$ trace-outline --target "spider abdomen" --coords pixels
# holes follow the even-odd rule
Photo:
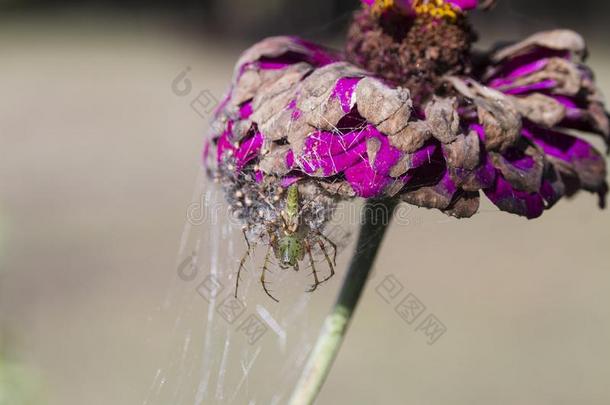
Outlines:
[[[303,260],[305,252],[302,240],[295,234],[291,234],[289,235],[284,235],[279,241],[279,245],[276,254],[276,258],[285,266],[295,267],[299,261]]]

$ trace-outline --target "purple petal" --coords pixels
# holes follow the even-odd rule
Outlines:
[[[301,116],[302,115],[302,111],[297,107],[297,100],[293,99],[288,105],[286,108],[288,111],[292,111],[291,119],[294,121],[298,120]]]
[[[514,87],[513,88],[502,90],[506,94],[513,95],[517,95],[529,93],[534,92],[539,92],[547,90],[551,90],[557,86],[557,82],[553,80],[549,79],[543,81],[526,85]]]
[[[555,95],[552,97],[566,108],[566,114],[565,119],[559,124],[563,127],[604,135],[608,144],[608,135],[610,135],[610,125],[604,107],[601,103],[594,104],[585,99],[573,97]]]
[[[476,188],[485,189],[493,186],[496,180],[497,175],[497,171],[491,162],[487,154],[483,155],[483,163],[480,167],[476,169],[473,175],[472,181],[476,182]]]
[[[372,169],[367,161],[362,161],[356,165],[349,168],[345,171],[345,176],[357,195],[364,198],[371,198],[380,195],[389,182],[389,177],[387,179],[380,175]]]
[[[259,131],[256,134],[242,142],[238,148],[235,153],[236,162],[238,170],[240,170],[252,160],[258,157],[263,143],[263,136]]]
[[[396,148],[392,147],[386,137],[378,132],[375,128],[371,126],[368,133],[367,139],[376,139],[379,143],[379,148],[375,156],[373,164],[370,163],[371,156],[367,156],[367,159],[352,167],[347,169],[345,173],[346,178],[358,196],[366,198],[376,197],[382,194],[387,186],[394,180],[389,174],[392,167],[397,163],[400,158],[402,153]]]
[[[530,193],[516,190],[499,172],[495,184],[493,188],[484,190],[488,198],[501,210],[522,216],[532,219],[539,217],[544,212],[545,206],[544,201],[541,195],[537,193]]]
[[[476,8],[478,5],[478,0],[448,0],[447,2],[452,4],[457,7],[461,8],[463,10],[467,10]]]
[[[555,131],[536,127],[523,128],[523,135],[531,140],[543,150],[546,155],[561,163],[556,166],[571,176],[576,175],[584,189],[595,192],[599,191],[604,187],[607,174],[605,159],[592,145],[582,139]]]
[[[461,187],[468,191],[474,191],[493,187],[495,183],[497,170],[493,165],[488,156],[487,153],[482,153],[481,158],[481,163],[475,170],[469,170],[461,168],[451,168],[450,172],[455,182]]]
[[[353,94],[357,84],[363,78],[356,78],[346,77],[338,80],[332,93],[330,97],[338,98],[341,104],[343,112],[347,114],[351,111],[352,107],[351,102]]]
[[[219,164],[228,152],[233,153],[236,149],[230,141],[229,138],[232,132],[232,123],[233,122],[229,121],[226,129],[217,140],[217,146],[216,144],[217,152],[217,160]]]
[[[321,176],[328,177],[343,173],[357,195],[368,198],[380,195],[388,184],[393,180],[389,174],[392,168],[403,155],[397,148],[390,145],[386,136],[381,134],[374,126],[370,125],[361,130],[349,132],[345,134],[337,134],[329,132],[317,132],[311,135],[306,139],[303,152],[297,159],[299,165],[305,173],[314,176]],[[377,148],[374,156],[369,156],[369,142],[376,143]]]
[[[294,166],[295,162],[294,156],[294,152],[291,150],[290,149],[286,155],[285,161],[287,168],[291,170]]]
[[[242,119],[248,119],[252,114],[253,112],[252,103],[251,101],[246,103],[241,106],[239,112],[241,120]]]
[[[525,141],[523,141],[501,153],[494,152],[490,154],[491,160],[494,166],[501,172],[504,179],[510,183],[512,187],[519,190],[529,192],[538,192],[540,189],[545,167],[545,162],[544,157],[540,151]]]
[[[535,47],[526,53],[515,56],[503,61],[494,68],[491,78],[506,78],[523,68],[522,72],[527,70],[530,65],[529,69],[543,68],[535,64],[541,61],[557,57],[565,59],[571,59],[571,54],[569,51],[561,50],[555,50],[537,47]]]
[[[294,175],[292,176],[290,176],[282,178],[281,182],[281,186],[285,188],[289,188],[288,187],[302,179],[302,176]]]
[[[302,154],[297,157],[298,163],[307,174],[314,175],[321,170],[318,175],[329,176],[333,176],[345,170],[359,161],[364,159],[366,152],[366,135],[365,131],[352,131],[346,134],[340,135],[330,132],[319,131],[309,136],[305,141],[305,146]]]
[[[585,159],[596,160],[603,160],[601,154],[595,150],[595,148],[585,141],[579,138],[555,131],[539,128],[524,128],[522,132],[524,136],[530,139],[540,147],[548,155],[568,163],[572,163],[576,161]]]
[[[511,66],[513,70],[504,70],[503,75],[498,78],[496,74],[494,79],[490,81],[489,86],[495,88],[500,88],[504,86],[511,85],[515,80],[521,78],[519,77],[530,75],[539,71],[543,69],[547,65],[549,60],[550,59],[546,58],[538,60],[523,65]]]
[[[292,37],[294,42],[306,48],[310,52],[307,56],[307,62],[313,65],[318,67],[322,67],[335,62],[340,61],[338,57],[326,48],[298,37]]]

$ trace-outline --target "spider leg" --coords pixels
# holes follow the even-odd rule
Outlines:
[[[322,241],[318,240],[318,243],[322,251],[329,266],[330,271],[330,275],[324,279],[323,279],[321,283],[323,283],[327,281],[334,276],[335,272],[333,264],[330,259],[330,258]]]
[[[237,299],[241,272],[243,270],[245,263],[246,259],[250,256],[250,253],[251,249],[249,244],[248,243],[248,248],[247,250],[242,257],[240,261],[240,263],[237,275],[235,289],[235,293],[234,295]]]
[[[330,244],[333,250],[333,258],[332,263],[333,261],[334,266],[336,266],[337,248],[337,245],[322,233],[318,231],[317,234],[320,237],[329,244]],[[329,259],[329,263],[330,265],[330,261]]]
[[[311,248],[309,244],[306,244],[306,248],[313,274],[314,278],[314,285],[306,292],[311,292],[315,291],[320,283],[315,265],[312,253],[311,252]]]
[[[248,250],[249,253],[251,249],[251,246],[246,233],[246,227],[242,228],[242,231]]]
[[[235,298],[237,298],[240,279],[241,271],[243,270],[247,257],[251,257],[251,254],[252,248],[248,239],[245,228],[242,228],[242,232],[247,246],[247,249],[244,255],[242,256],[238,270],[236,281],[235,292]]]
[[[269,259],[271,250],[271,246],[269,246],[266,254],[265,259],[262,270],[260,281],[265,292],[270,298],[279,303],[279,300],[272,296],[270,292],[267,288],[266,282],[265,279],[265,274],[268,270]]]

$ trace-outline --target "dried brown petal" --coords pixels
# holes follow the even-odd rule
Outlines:
[[[395,134],[388,137],[390,144],[406,153],[413,153],[422,147],[426,141],[432,137],[432,134],[429,125],[426,121],[412,121],[404,128]]]
[[[451,204],[448,208],[442,211],[449,215],[460,219],[465,218],[470,218],[475,215],[478,211],[480,206],[480,196],[478,190],[473,192],[462,192]]]
[[[315,129],[309,125],[302,119],[295,119],[293,112],[290,108],[286,108],[270,119],[264,124],[259,126],[259,130],[264,133],[266,138],[275,141],[282,139],[294,140],[298,144],[298,140],[302,140]]]
[[[232,141],[238,141],[245,137],[249,132],[252,127],[252,120],[241,120],[233,123],[232,132]]]
[[[363,71],[346,62],[336,62],[317,69],[301,83],[299,99],[296,106],[305,113],[309,113],[319,109],[322,104],[328,100],[333,90],[338,79],[344,77],[363,77],[367,74]]]
[[[579,64],[578,69],[580,70],[582,83],[581,84],[588,101],[595,102],[604,103],[605,99],[595,80],[595,75],[591,69],[587,66],[583,64]]]
[[[516,123],[516,114],[505,114],[502,109],[493,107],[493,103],[486,107],[480,106],[478,111],[479,119],[485,130],[486,140],[485,145],[487,150],[504,150],[513,145],[520,136],[521,125]]]
[[[485,145],[486,149],[492,151],[497,150],[502,151],[514,144],[521,138],[522,118],[514,104],[508,96],[490,88],[482,85],[473,80],[468,79],[464,80],[456,77],[448,77],[447,80],[453,85],[456,90],[476,104],[479,121],[483,126],[485,130]]]
[[[425,107],[426,122],[428,123],[430,131],[434,137],[443,143],[448,143],[452,142],[456,139],[460,124],[459,115],[457,109],[457,100],[454,98],[440,98],[435,96],[431,102]]]
[[[259,166],[262,171],[266,173],[275,174],[282,176],[286,175],[290,170],[286,162],[286,158],[288,154],[291,150],[289,145],[283,145],[279,146],[272,143],[270,144],[271,149],[268,153],[264,155],[260,161]]]
[[[473,130],[467,135],[459,135],[454,142],[442,145],[443,151],[447,165],[452,168],[460,168],[468,170],[473,170],[478,166],[480,159],[480,144],[478,136]]]
[[[261,126],[274,116],[284,110],[289,103],[293,100],[296,90],[302,82],[303,77],[311,71],[311,67],[307,64],[303,63],[299,63],[284,69],[283,74],[273,81],[268,81],[263,83],[252,102],[253,113],[251,119],[256,122]]]
[[[609,118],[604,106],[601,102],[592,102],[586,112],[586,119],[591,125],[593,130],[605,136],[607,142],[610,141],[610,123]]]
[[[281,56],[289,52],[293,52],[306,55],[312,53],[309,49],[297,41],[293,37],[285,36],[268,37],[257,43],[245,51],[240,57],[235,67],[234,74],[234,83],[240,75],[245,65],[258,61],[264,57],[271,58]],[[330,52],[329,50],[325,50],[326,52]]]
[[[585,190],[596,192],[602,188],[606,182],[607,174],[607,168],[604,158],[599,154],[589,159],[580,158],[569,163],[551,156],[548,157],[549,160],[557,169],[561,173],[571,177],[577,178]]]
[[[443,183],[439,181],[438,185],[422,187],[413,191],[409,191],[401,195],[401,199],[406,202],[420,207],[441,209],[442,210],[447,209],[451,204],[453,197],[453,192],[444,187]]]
[[[263,75],[270,79],[272,74],[279,76],[282,72],[276,71],[269,72],[265,71],[261,71],[257,69],[248,69],[240,76],[232,91],[231,98],[231,102],[235,107],[253,98],[258,90],[261,86],[263,81]]]
[[[483,176],[479,174],[476,170],[470,171],[465,171],[461,169],[450,169],[450,175],[453,181],[462,189],[466,191],[474,192],[480,190],[490,187],[493,183],[493,178]]]
[[[352,198],[356,196],[356,194],[351,185],[347,181],[343,181],[327,182],[321,181],[317,184],[321,187],[331,195],[344,198]]]
[[[500,170],[504,178],[516,189],[523,191],[534,193],[540,190],[543,175],[546,162],[545,161],[544,154],[535,147],[531,145],[526,146],[525,142],[519,147],[524,149],[524,154],[531,157],[534,163],[532,167],[522,169],[512,164],[506,157],[499,153],[494,152],[490,152],[490,157],[495,167]]]
[[[269,138],[275,140],[287,137],[293,148],[297,153],[302,149],[304,140],[310,133],[316,130],[333,130],[338,122],[345,114],[337,97],[332,97],[332,93],[339,78],[347,76],[356,77],[362,76],[365,72],[345,62],[331,64],[315,70],[308,77],[302,78],[311,72],[310,65],[304,64],[308,69],[294,67],[294,73],[276,85],[260,89],[261,98],[254,101],[252,120],[257,122],[261,131]],[[287,108],[289,103],[295,101],[299,113],[295,115],[292,110]]]
[[[377,138],[369,138],[366,142],[367,150],[367,154],[370,166],[375,168],[375,163],[378,151],[380,150],[381,146],[381,141]]]
[[[546,165],[544,175],[544,180],[548,183],[553,193],[545,193],[544,197],[548,208],[549,208],[556,204],[566,193],[566,187],[561,177],[559,170],[551,162],[547,162]]]
[[[566,115],[566,108],[559,102],[553,98],[539,93],[534,93],[525,97],[519,97],[509,96],[519,112],[525,117],[531,121],[545,127],[551,128],[563,121]]]
[[[390,172],[390,177],[397,178],[403,175],[412,168],[412,154],[404,154],[401,158],[392,168]]]
[[[390,183],[384,190],[384,194],[391,198],[392,197],[396,196],[404,187],[404,182],[399,179],[396,179]]]
[[[586,52],[586,45],[584,39],[577,33],[570,30],[561,29],[537,33],[522,41],[518,42],[513,45],[503,48],[493,54],[491,58],[494,63],[513,57],[527,53],[538,47],[556,50],[563,50],[570,51],[579,56],[583,56]]]
[[[408,90],[401,88],[391,88],[376,79],[366,77],[357,84],[355,91],[356,103],[358,107],[358,111],[362,117],[376,126],[382,132],[388,135],[392,135],[405,128],[411,115],[412,105],[412,101]]]

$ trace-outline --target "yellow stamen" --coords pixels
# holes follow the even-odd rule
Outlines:
[[[413,6],[416,14],[428,14],[433,17],[438,19],[445,18],[452,21],[456,21],[459,9],[443,0],[413,0]]]
[[[375,2],[373,6],[372,7],[372,13],[375,15],[380,15],[387,10],[393,7],[394,7],[394,0],[375,0]]]

